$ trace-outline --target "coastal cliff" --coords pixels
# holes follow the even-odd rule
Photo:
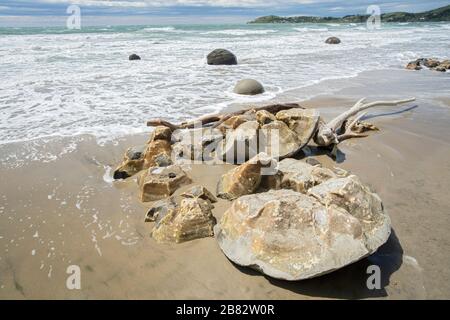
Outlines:
[[[361,23],[367,21],[369,15],[349,15],[342,17],[327,17],[305,16],[282,17],[273,15],[260,17],[250,22],[250,24],[265,23]],[[382,21],[387,22],[431,22],[450,21],[450,5],[425,12],[418,13],[396,12],[382,14],[381,17]]]

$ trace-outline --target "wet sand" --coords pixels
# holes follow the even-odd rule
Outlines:
[[[367,120],[381,129],[366,138],[342,142],[336,162],[326,154],[316,154],[314,149],[308,150],[326,166],[338,166],[356,174],[379,194],[392,220],[393,233],[388,242],[374,255],[333,273],[314,279],[298,282],[287,282],[268,278],[254,271],[236,266],[224,256],[213,238],[200,239],[181,244],[165,245],[157,244],[150,236],[152,224],[143,222],[148,205],[139,203],[135,178],[113,183],[110,170],[119,163],[125,150],[130,146],[145,143],[148,135],[136,135],[100,147],[91,136],[78,137],[75,148],[57,158],[44,162],[27,159],[27,149],[21,144],[1,145],[2,154],[17,154],[17,159],[10,157],[1,165],[0,196],[0,299],[287,299],[348,298],[352,299],[375,298],[400,299],[450,299],[450,234],[448,230],[450,223],[450,102],[450,94],[446,90],[425,97],[416,89],[426,84],[426,77],[436,77],[430,73],[406,73],[400,71],[388,79],[378,76],[371,82],[369,74],[343,81],[320,84],[323,91],[332,90],[302,104],[307,107],[318,107],[324,119],[330,119],[350,106],[361,97],[392,99],[405,98],[418,92],[417,108],[393,114],[393,108],[376,109],[370,112]],[[233,166],[193,165],[189,173],[196,184],[202,184],[214,192],[219,176]],[[368,290],[366,268],[372,264],[380,265],[382,274],[382,290]],[[78,265],[81,269],[81,290],[68,290],[66,285],[68,265]],[[277,101],[301,101],[306,96],[301,89],[278,96]],[[221,199],[212,213],[219,219],[229,204]],[[57,150],[72,142],[68,137],[54,142],[47,147]],[[436,75],[447,81],[448,75]],[[319,86],[308,91],[320,90]]]

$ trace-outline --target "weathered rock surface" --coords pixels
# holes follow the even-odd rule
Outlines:
[[[237,59],[235,55],[231,52],[229,50],[223,49],[216,49],[207,55],[207,64],[210,65],[236,65],[237,63]]]
[[[156,166],[167,166],[172,163],[171,158],[171,136],[172,132],[169,128],[161,126],[155,128],[147,145],[145,145],[129,148],[125,153],[123,161],[116,169],[113,176],[114,179],[125,179],[132,176],[145,169]]]
[[[292,108],[294,109],[285,110],[281,111],[276,114],[277,119],[286,123],[290,129],[294,131],[297,135],[302,144],[306,143],[310,140],[312,135],[315,131],[317,127],[319,120],[319,114],[317,110],[313,109]]]
[[[152,207],[151,207],[147,213],[145,218],[145,222],[155,222],[158,218],[160,216],[162,217],[168,214],[172,211],[174,211],[177,207],[177,205],[173,197],[169,197],[169,198],[155,202]]]
[[[407,64],[406,69],[415,70],[421,70],[423,66],[424,66],[432,70],[443,72],[446,72],[446,70],[450,69],[450,61],[448,60],[439,61],[438,59],[432,58],[421,58],[410,62]]]
[[[190,184],[191,180],[179,165],[173,165],[166,167],[151,167],[139,178],[140,196],[141,201],[146,202],[158,200],[171,196],[177,189],[184,185]]]
[[[141,60],[140,56],[136,54],[131,54],[129,57],[130,62],[131,61],[136,60]]]
[[[264,152],[275,157],[282,155],[293,154],[300,147],[301,143],[298,138],[298,135],[287,126],[283,121],[276,120],[267,124],[266,124],[261,127],[261,131],[259,143],[259,148]]]
[[[303,147],[308,143],[313,136],[319,122],[319,115],[317,111],[313,109],[294,108],[287,110],[281,111],[274,115],[266,111],[253,111],[243,115],[230,118],[227,124],[221,124],[229,131],[221,131],[227,134],[221,146],[219,155],[225,162],[241,164],[261,152],[266,153],[275,158],[286,157],[290,157],[294,155]]]
[[[157,140],[160,140],[171,141],[172,134],[172,130],[170,128],[163,126],[157,126],[152,133],[150,138],[149,142]]]
[[[250,110],[245,113],[241,115],[239,115],[233,116],[226,120],[217,127],[217,129],[221,131],[224,135],[228,130],[233,130],[240,126],[242,124],[249,121],[253,121],[257,120],[255,110]]]
[[[344,181],[337,179],[331,179],[316,187],[313,193],[315,197],[290,190],[273,190],[258,194],[243,196],[234,201],[230,209],[225,212],[220,222],[214,230],[219,246],[228,258],[239,265],[252,267],[271,277],[288,280],[302,280],[328,273],[355,262],[372,253],[387,240],[390,234],[390,219],[382,210],[381,202],[377,201],[378,197],[366,190],[351,177]],[[335,192],[346,200],[338,200]],[[362,204],[364,209],[357,209]]]
[[[160,209],[161,206],[155,209],[158,213],[156,220],[156,224],[153,229],[152,236],[157,242],[164,243],[170,242],[179,243],[205,237],[214,236],[213,228],[217,221],[212,214],[212,205],[210,201],[198,197],[196,198],[182,198],[178,206],[173,206],[169,203],[169,207]]]
[[[238,126],[234,131],[229,132],[223,140],[221,144],[219,152],[220,158],[229,163],[235,163],[240,164],[257,155],[258,153],[258,137],[260,125],[257,121],[247,121]]]
[[[341,40],[339,38],[335,37],[330,37],[324,41],[328,44],[337,44],[341,43]]]
[[[329,169],[311,165],[303,161],[290,158],[287,158],[278,163],[278,170],[283,173],[283,178],[281,183],[281,187],[287,189],[291,189],[301,193],[306,193],[309,189],[330,179],[336,177],[335,173]]]
[[[208,200],[212,203],[218,202],[215,196],[207,189],[203,186],[194,186],[188,190],[181,195],[182,197],[189,198],[199,198],[204,200]]]
[[[115,169],[113,176],[114,179],[125,179],[132,176],[142,170],[144,166],[144,153],[147,147],[146,145],[141,145],[143,146],[138,146],[129,148],[126,152],[124,156],[123,162]]]
[[[415,60],[417,61],[413,61],[409,62],[406,66],[406,69],[411,70],[421,70],[422,68],[422,66],[421,66],[419,61]]]
[[[245,79],[238,81],[234,88],[234,93],[240,94],[243,95],[255,95],[264,93],[264,88],[262,84],[256,80],[252,79]]]
[[[354,217],[358,219],[366,237],[365,245],[370,252],[374,251],[382,244],[386,241],[390,231],[390,221],[387,215],[383,211],[383,205],[381,200],[377,194],[371,192],[367,187],[363,185],[358,177],[353,175],[342,178],[330,179],[310,189],[307,193],[314,197],[327,207],[333,206],[337,206],[344,209]]]
[[[147,168],[158,166],[158,163],[161,164],[165,162],[161,161],[162,157],[170,159],[171,155],[172,149],[170,142],[165,140],[154,140],[149,143],[145,152],[144,159],[145,160],[144,165],[144,169]]]
[[[217,197],[225,199],[232,200],[244,195],[250,194],[256,191],[260,185],[262,178],[262,174],[261,172],[262,168],[269,168],[273,163],[273,159],[269,157],[265,154],[261,153],[251,159],[245,163],[231,170],[222,176],[218,184],[217,191]]]
[[[173,146],[175,156],[179,159],[206,161],[213,159],[218,145],[223,139],[223,135],[220,130],[208,127],[203,128],[199,128],[186,130],[182,130],[176,134],[176,139],[178,140]]]
[[[269,123],[275,121],[276,119],[275,115],[265,110],[261,110],[256,112],[256,120],[261,124],[259,125],[264,125]]]

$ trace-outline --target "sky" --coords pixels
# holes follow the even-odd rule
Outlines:
[[[0,0],[0,27],[15,26],[50,26],[64,25],[68,15],[66,11],[69,5],[75,4],[80,7],[84,23],[94,25],[117,24],[156,24],[197,23],[233,23],[246,22],[259,16],[275,14],[285,16],[300,15],[323,16],[343,16],[349,14],[365,14],[369,5],[379,5],[382,12],[402,11],[415,12],[425,11],[450,4],[449,0],[350,0],[79,0],[75,1],[65,0]]]

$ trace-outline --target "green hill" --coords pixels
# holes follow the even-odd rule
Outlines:
[[[248,23],[324,23],[359,23],[366,22],[369,16],[370,15],[349,15],[342,17],[323,17],[305,16],[283,17],[272,15],[258,18]],[[395,12],[382,14],[380,19],[384,22],[431,22],[450,21],[450,5],[436,9],[419,13]]]

